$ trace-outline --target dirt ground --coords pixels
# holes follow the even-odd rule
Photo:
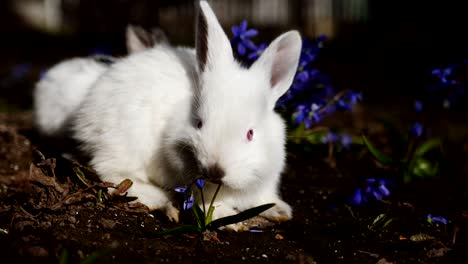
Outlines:
[[[289,222],[257,228],[250,232],[217,231],[216,237],[205,241],[195,234],[181,234],[155,238],[154,232],[177,226],[159,212],[148,212],[144,206],[128,204],[125,197],[110,197],[105,194],[111,184],[99,182],[87,168],[58,156],[43,154],[32,125],[32,114],[28,112],[21,114],[0,114],[0,255],[3,263],[79,263],[83,261],[101,263],[380,263],[468,263],[468,224],[467,187],[466,142],[448,147],[448,178],[435,179],[429,183],[416,183],[403,186],[393,192],[389,202],[370,204],[364,207],[351,207],[345,202],[356,186],[356,180],[375,176],[378,171],[369,159],[346,152],[337,153],[333,162],[326,160],[326,149],[317,148],[310,151],[292,146],[288,148],[288,167],[283,179],[281,191],[284,199],[294,207],[294,218]],[[448,225],[427,223],[426,217],[429,213],[446,217],[449,221]],[[393,215],[393,221],[383,227],[373,223],[375,218],[384,213]],[[190,214],[186,213],[181,216],[182,223],[191,223]]]

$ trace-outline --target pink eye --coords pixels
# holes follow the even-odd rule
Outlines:
[[[249,129],[247,133],[247,137],[248,141],[252,141],[253,139],[254,133],[253,129]]]

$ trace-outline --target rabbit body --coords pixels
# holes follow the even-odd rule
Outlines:
[[[175,48],[163,45],[134,54],[117,62],[99,78],[87,95],[73,119],[74,136],[91,156],[91,163],[103,180],[117,183],[129,177],[133,183],[128,193],[152,209],[163,209],[171,219],[178,221],[178,211],[172,204],[168,191],[178,186],[191,184],[197,177],[202,176],[210,181],[223,184],[214,205],[213,219],[231,215],[243,210],[266,203],[276,204],[261,215],[274,221],[284,221],[292,218],[292,208],[280,198],[279,191],[280,176],[285,164],[285,123],[274,110],[275,102],[291,85],[298,63],[301,46],[300,35],[294,31],[283,34],[273,41],[256,62],[248,70],[235,61],[230,43],[211,9],[206,1],[201,1],[198,19],[196,53],[193,49]],[[208,200],[214,194],[217,184],[207,183],[203,190]],[[242,229],[242,223],[228,226],[235,230]]]

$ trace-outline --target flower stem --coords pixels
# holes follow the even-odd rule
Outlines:
[[[221,186],[221,184],[218,184],[218,186],[211,200],[209,208],[210,208],[212,207],[218,193]]]
[[[203,213],[206,218],[206,211],[204,199],[203,189],[200,189],[201,195],[202,204],[203,208]]]

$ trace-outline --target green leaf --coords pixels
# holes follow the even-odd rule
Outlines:
[[[389,157],[373,146],[373,144],[368,140],[366,136],[362,135],[363,142],[371,154],[380,162],[385,165],[394,165],[400,163]]]
[[[102,195],[103,191],[102,193],[102,189],[100,189],[99,188],[98,193],[97,199],[98,203],[102,203],[103,202]]]
[[[379,225],[381,225],[381,228],[384,228],[388,226],[394,219],[395,218],[388,218],[388,215],[384,213],[378,215],[374,220],[370,228],[371,229],[378,226]],[[382,223],[383,221],[383,225]]]
[[[386,214],[385,213],[381,213],[383,214],[378,215],[374,220],[371,226],[374,226],[379,222],[386,218]]]
[[[67,250],[65,249],[64,249],[61,254],[59,260],[59,264],[68,264],[69,262],[69,255]]]
[[[207,224],[207,229],[213,230],[223,226],[240,222],[251,218],[258,215],[263,212],[269,209],[275,205],[274,203],[269,203],[245,210],[235,215],[225,217],[212,221],[208,226]]]
[[[205,221],[205,226],[209,225],[212,221],[213,213],[215,209],[215,207],[211,205],[208,210],[208,211]]]
[[[416,150],[415,155],[416,157],[420,157],[432,149],[441,146],[442,142],[443,141],[439,138],[432,138],[434,139],[430,139],[424,143],[420,145],[418,149]]]
[[[383,224],[382,228],[384,228],[388,226],[394,219],[395,218],[391,218],[389,219]]]
[[[8,235],[8,230],[1,228],[0,229],[0,235]]]
[[[414,164],[412,168],[411,167],[411,172],[415,175],[419,177],[431,177],[436,175],[438,171],[438,164],[431,164],[431,162],[423,158],[419,158],[412,164]]]
[[[81,264],[90,264],[94,263],[100,258],[106,255],[110,254],[110,252],[114,249],[112,248],[106,248],[108,249],[104,249],[95,251],[92,253],[81,262]]]
[[[195,204],[192,208],[193,211],[197,222],[198,228],[203,231],[204,230],[206,229],[205,216],[202,210],[198,205],[199,204]]]
[[[305,136],[308,142],[314,144],[323,144],[322,139],[326,134],[326,133],[330,131],[328,129],[324,130],[313,130],[307,133],[306,134]]]
[[[187,233],[191,232],[200,233],[203,231],[198,228],[198,226],[192,225],[182,225],[184,226],[180,226],[170,229],[159,232],[146,232],[146,234],[152,237],[159,237],[173,234],[182,233]]]
[[[412,181],[413,179],[414,178],[410,175],[412,175],[409,171],[405,170],[403,172],[403,181],[404,183],[408,183]]]
[[[305,129],[305,128],[304,124],[300,124],[300,125],[295,128],[295,129],[291,131],[288,138],[293,142],[297,143],[301,143],[300,142],[303,136]]]

